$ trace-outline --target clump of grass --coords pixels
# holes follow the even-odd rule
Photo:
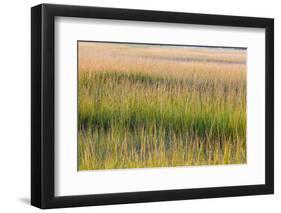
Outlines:
[[[126,168],[203,165],[229,164],[246,163],[246,75],[245,64],[235,64],[229,65],[229,60],[245,60],[237,55],[226,55],[225,63],[217,64],[217,62],[183,62],[169,60],[168,67],[162,66],[163,58],[157,59],[157,54],[164,54],[167,58],[169,52],[165,49],[164,53],[151,49],[153,56],[152,62],[148,51],[133,49],[134,57],[129,60],[135,61],[137,52],[140,51],[140,61],[144,61],[145,66],[128,64],[123,70],[118,64],[110,63],[106,70],[104,65],[97,60],[95,65],[84,63],[79,65],[78,112],[78,150],[79,170]],[[196,54],[188,50],[193,58],[201,56],[212,60],[212,55],[205,53],[201,53],[196,49]],[[99,49],[109,52],[115,52],[116,48],[100,45]],[[113,61],[117,62],[120,56],[116,56]],[[180,52],[181,58],[185,56],[184,52]],[[172,66],[180,68],[170,70]]]

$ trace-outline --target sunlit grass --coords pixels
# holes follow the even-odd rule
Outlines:
[[[228,52],[219,51],[219,55],[225,55],[220,58],[226,62],[218,62],[215,50],[204,51],[185,49],[178,49],[180,57],[201,57],[202,61],[180,61],[167,59],[159,56],[169,57],[174,54],[176,50],[167,48],[162,51],[156,48],[145,49],[132,47],[129,53],[126,45],[122,50],[122,45],[90,45],[88,49],[80,48],[79,71],[78,104],[78,150],[79,170],[126,168],[160,167],[200,165],[233,164],[246,163],[246,77],[245,54],[238,51]],[[121,55],[112,56],[116,52]],[[207,60],[216,59],[216,61],[205,61]],[[131,53],[135,57],[129,57]]]

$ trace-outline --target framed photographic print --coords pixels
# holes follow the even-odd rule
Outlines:
[[[31,83],[32,108],[31,171],[31,204],[41,208],[51,208],[160,201],[266,194],[273,194],[274,187],[274,19],[170,12],[43,4],[31,8]]]

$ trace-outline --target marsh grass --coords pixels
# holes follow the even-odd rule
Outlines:
[[[235,164],[246,163],[246,74],[245,51],[221,51],[193,49],[171,49],[167,48],[161,51],[157,47],[143,48],[137,48],[119,45],[91,44],[87,45],[82,43],[79,47],[79,75],[78,98],[78,154],[79,170],[130,168],[164,167],[200,165]],[[174,60],[177,52],[180,58],[192,56],[191,60]]]

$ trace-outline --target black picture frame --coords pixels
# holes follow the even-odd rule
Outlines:
[[[200,14],[172,12],[107,8],[97,7],[74,6],[46,4],[42,4],[31,8],[31,204],[37,207],[45,209],[50,208],[70,207],[113,204],[132,203],[207,198],[269,194],[274,193],[274,20],[269,18],[246,17]],[[55,57],[54,50],[54,21],[56,16],[109,19],[154,22],[191,24],[244,27],[259,28],[264,28],[266,33],[265,44],[266,44],[265,53],[265,92],[266,96],[265,141],[265,184],[257,185],[229,186],[208,188],[186,189],[121,193],[104,194],[63,196],[57,197],[54,195],[55,183],[54,157],[55,129],[55,108],[54,61]]]

